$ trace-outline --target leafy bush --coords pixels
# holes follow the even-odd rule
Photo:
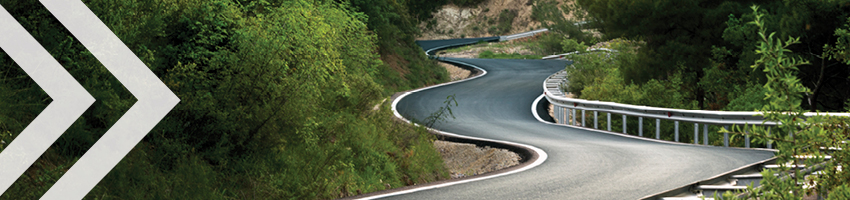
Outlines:
[[[553,0],[543,0],[535,3],[532,7],[532,19],[541,22],[542,26],[549,29],[553,33],[562,37],[567,37],[582,42],[592,43],[593,37],[589,34],[583,31],[584,27],[580,24],[576,25],[579,21],[589,21],[589,18],[585,17],[584,11],[579,9],[576,4],[565,4],[559,7],[557,1]],[[571,15],[575,18],[568,19],[563,16],[566,15]]]
[[[568,82],[567,92],[574,93],[577,97],[586,98],[583,94],[585,87],[603,82],[608,79],[621,79],[619,75],[619,69],[616,69],[616,60],[609,54],[605,52],[589,52],[591,53],[569,55],[567,59],[572,60],[574,64],[566,66],[565,70],[567,74],[566,78]],[[618,74],[609,76],[608,73],[616,73]],[[619,82],[616,80],[609,80],[612,81]]]
[[[495,28],[491,28],[488,32],[493,35],[500,35],[509,33],[512,28],[512,24],[515,18],[517,17],[518,13],[516,10],[505,9],[499,14]]]
[[[767,128],[758,126],[746,127],[735,127],[732,132],[742,136],[745,129],[750,129],[755,141],[764,142],[775,141],[777,149],[777,163],[786,163],[776,170],[766,170],[761,173],[764,177],[759,188],[746,188],[746,198],[770,199],[801,199],[805,196],[815,194],[826,196],[830,199],[841,199],[847,197],[847,187],[850,183],[850,174],[845,171],[850,165],[850,153],[846,151],[825,151],[821,148],[832,148],[845,149],[850,147],[846,142],[850,133],[846,127],[850,124],[850,118],[837,116],[803,116],[806,111],[801,105],[803,93],[810,92],[795,75],[799,72],[799,67],[809,63],[805,59],[789,54],[791,45],[799,43],[799,38],[788,37],[785,41],[775,38],[773,33],[768,34],[764,23],[765,15],[759,12],[758,6],[752,6],[754,17],[752,24],[758,26],[759,41],[757,47],[759,56],[752,68],[761,69],[767,73],[767,82],[763,87],[765,91],[765,99],[770,101],[760,109],[766,121],[779,122],[777,126]],[[818,166],[822,173],[805,175],[799,168],[790,168],[794,165],[803,165],[809,167]],[[817,186],[815,187],[800,187],[800,183]],[[723,196],[739,199],[728,193]],[[777,177],[780,173],[788,175],[785,177]],[[824,160],[827,155],[831,156],[831,160]],[[811,158],[802,159],[798,156],[807,156]]]
[[[587,50],[588,46],[583,42],[578,42],[577,40],[571,39],[566,39],[561,42],[563,52],[565,52],[569,53],[570,52],[583,51]]]
[[[841,185],[834,190],[829,193],[829,197],[826,199],[831,200],[835,200],[850,199],[850,186],[845,185]]]
[[[456,5],[463,7],[471,7],[479,4],[483,2],[485,0],[452,0],[450,1]]]
[[[615,53],[603,52],[589,52],[569,55],[566,59],[574,60],[573,64],[566,67],[567,77],[567,90],[582,99],[605,101],[637,105],[685,109],[696,109],[696,102],[684,100],[687,94],[682,92],[684,85],[681,74],[672,74],[664,80],[653,79],[643,84],[627,83],[621,70],[624,63],[632,62],[638,56],[634,50],[636,43],[622,42],[614,42],[613,48],[619,51]],[[660,128],[660,138],[664,140],[674,140],[674,121],[662,120]],[[628,126],[627,132],[631,134],[638,134],[638,118],[632,117],[627,120]],[[644,121],[644,137],[654,137],[656,123]],[[612,131],[622,132],[622,120],[611,120]],[[679,141],[684,142],[693,142],[693,134],[680,134]],[[693,123],[682,123],[679,130],[693,130]],[[601,120],[599,127],[607,127],[607,120]],[[716,134],[711,136],[712,141],[718,141]],[[612,119],[620,119],[621,115],[612,115]],[[588,117],[592,118],[592,112],[588,112]],[[712,130],[717,129],[712,126]]]
[[[756,85],[751,85],[743,89],[741,88],[735,88],[734,94],[738,94],[738,96],[731,100],[723,109],[725,111],[754,111],[760,109],[765,105],[769,103],[764,97],[766,92],[762,86]]]
[[[552,55],[557,54],[564,53],[564,47],[562,42],[565,38],[560,35],[552,33],[545,33],[547,34],[542,34],[537,38],[536,43],[532,49],[536,54],[543,55]]]
[[[398,88],[409,88],[447,80],[446,72],[425,57],[421,49],[413,44],[413,36],[417,31],[405,5],[394,1],[347,2],[303,0],[283,1],[235,1],[229,0],[195,1],[156,0],[146,1],[127,0],[109,1],[94,0],[85,3],[182,100],[86,197],[112,199],[329,199],[446,178],[447,174],[426,130],[395,121],[387,104],[373,111],[373,105]],[[2,195],[0,199],[33,199],[40,196],[136,101],[90,53],[65,30],[38,2],[21,1],[3,4],[98,101],[71,126],[21,178]],[[0,141],[9,142],[50,102],[46,95],[3,53],[0,57],[2,77],[0,87]],[[400,63],[407,64],[398,71],[390,67]]]

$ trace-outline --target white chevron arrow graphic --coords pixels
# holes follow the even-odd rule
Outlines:
[[[169,112],[180,100],[136,57],[132,51],[79,0],[42,0],[41,3],[94,55],[138,100],[47,192],[41,199],[81,199]],[[54,100],[10,145],[0,156],[0,187],[3,192],[47,149],[94,100],[61,67],[14,19],[4,8],[0,16],[0,40],[3,48]],[[52,71],[36,68],[49,61]],[[6,172],[6,161],[19,164],[9,165],[11,171]],[[19,43],[22,37],[28,38],[31,42],[27,43]],[[44,54],[40,57],[34,57],[35,53]],[[49,137],[40,136],[49,133]]]
[[[25,171],[31,165],[45,152],[87,108],[96,101],[29,33],[0,5],[0,42],[0,46],[53,100],[0,154],[0,194],[4,193]]]
[[[47,192],[41,199],[81,199],[137,144],[141,141],[148,132],[180,101],[118,37],[87,8],[84,3],[78,0],[42,0],[41,2],[84,46],[128,89],[138,100],[69,170],[66,174],[59,179]]]

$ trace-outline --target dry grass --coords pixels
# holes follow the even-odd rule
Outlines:
[[[514,54],[514,53],[522,55],[532,55],[535,53],[528,47],[536,37],[531,37],[520,40],[516,40],[497,43],[488,43],[472,45],[458,48],[445,50],[437,52],[437,55],[441,57],[466,58],[477,58],[481,52],[490,51],[496,54]]]

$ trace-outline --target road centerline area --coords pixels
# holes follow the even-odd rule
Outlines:
[[[475,65],[487,71],[488,75],[472,80],[411,93],[397,103],[397,111],[407,119],[423,119],[442,105],[447,95],[455,95],[459,105],[453,108],[455,119],[436,125],[436,129],[468,136],[508,141],[536,146],[548,153],[548,158],[546,162],[535,168],[519,173],[479,181],[388,197],[394,199],[507,199],[527,198],[540,199],[635,199],[716,175],[750,163],[756,162],[772,157],[774,152],[757,150],[669,144],[624,137],[573,128],[540,123],[529,108],[537,97],[543,92],[539,83],[548,76],[564,67],[569,61],[476,59],[440,58],[450,61],[457,61]]]

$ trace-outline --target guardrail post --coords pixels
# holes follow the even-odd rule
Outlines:
[[[660,119],[656,119],[656,139],[660,139]]]
[[[745,148],[750,148],[750,142],[749,135],[748,131],[745,130]]]
[[[556,123],[557,124],[563,121],[561,120],[560,115],[560,109],[561,109],[560,107],[556,105],[554,108],[555,109],[553,113],[554,113],[555,117]]]
[[[622,115],[623,121],[623,128],[622,132],[625,134],[627,134],[627,117],[626,115]]]
[[[725,147],[729,147],[729,139],[728,132],[727,132],[725,133],[724,134],[724,145]],[[724,128],[727,130],[729,130],[729,125],[724,125]]]
[[[581,116],[582,121],[581,126],[583,127],[587,127],[587,125],[585,123],[586,113],[585,115],[585,110],[582,110],[582,118]]]
[[[699,140],[698,134],[699,132],[699,128],[698,123],[694,123],[694,144],[699,144],[698,140]]]
[[[708,124],[704,124],[704,128],[703,137],[704,138],[703,143],[704,145],[708,145]]]
[[[611,113],[610,112],[606,113],[607,115],[607,130],[610,131],[611,131]]]
[[[566,125],[567,123],[567,116],[565,116],[565,112],[566,108],[562,107],[561,108],[559,111],[561,118],[559,119],[561,119],[560,123]]]
[[[679,121],[674,121],[674,131],[675,135],[674,136],[675,142],[679,142]]]
[[[568,112],[569,114],[569,109],[565,107],[564,107],[561,112],[562,112],[563,122],[564,125],[569,125],[569,117],[570,119]]]
[[[576,109],[572,109],[572,125],[575,126],[577,125],[577,119],[578,119],[576,115]]]
[[[566,114],[566,108],[562,108],[561,110],[561,114],[563,121],[562,119],[562,124],[567,125],[568,123],[568,116]]]
[[[566,124],[566,116],[564,116],[565,108],[563,107],[562,106],[559,110],[560,119],[560,123],[562,124]]]
[[[559,107],[556,105],[555,105],[552,110],[553,116],[556,119],[554,119],[556,123],[556,125],[559,121],[558,111]]]
[[[639,117],[639,136],[643,137],[643,133],[642,124],[643,118],[641,117]]]
[[[598,112],[596,111],[594,111],[594,129],[598,129]]]

